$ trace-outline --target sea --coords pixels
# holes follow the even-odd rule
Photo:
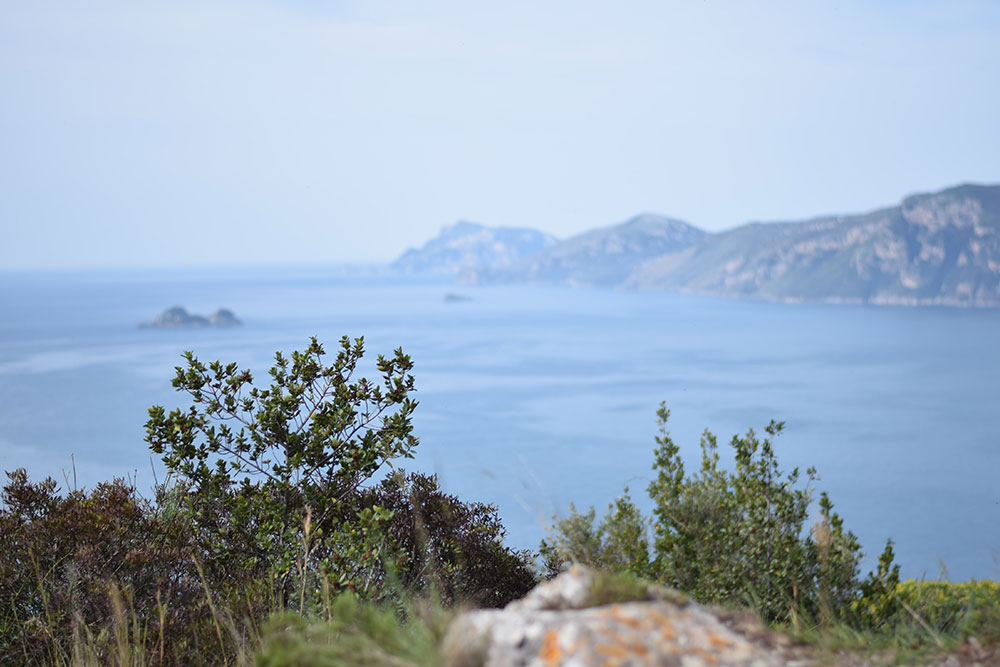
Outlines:
[[[146,494],[165,471],[143,440],[149,406],[184,407],[190,404],[170,384],[185,349],[204,361],[234,361],[264,379],[275,352],[303,349],[314,335],[333,353],[341,336],[364,337],[370,374],[374,376],[374,357],[400,348],[413,359],[418,401],[413,427],[421,442],[405,469],[436,473],[447,493],[497,506],[511,547],[536,549],[555,516],[594,505],[600,513],[626,489],[645,510],[660,402],[672,411],[668,427],[691,472],[700,464],[700,436],[706,428],[718,436],[722,460],[730,460],[730,437],[779,419],[787,426],[774,445],[783,469],[816,467],[815,492],[825,491],[863,546],[868,569],[891,538],[904,576],[938,579],[1000,578],[1000,310],[758,302],[650,291],[638,292],[533,285],[462,287],[445,278],[416,278],[342,267],[265,268],[0,273],[0,470],[26,468],[32,478],[54,477],[62,489],[87,488],[114,477],[128,477]],[[137,326],[174,304],[205,315],[225,306],[244,321],[232,329],[144,329]]]

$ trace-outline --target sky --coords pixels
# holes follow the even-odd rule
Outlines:
[[[396,0],[324,2],[248,0],[34,1],[0,3],[0,270],[387,262],[460,218],[491,225],[535,227],[563,238],[647,211],[677,217],[714,232],[754,220],[790,220],[830,213],[858,212],[896,203],[907,194],[968,182],[1000,183],[1000,2],[955,0],[794,1],[696,0],[542,1]]]

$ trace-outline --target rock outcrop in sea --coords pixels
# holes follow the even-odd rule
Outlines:
[[[184,307],[175,306],[165,310],[151,321],[139,324],[139,328],[192,328],[215,327],[220,328],[238,326],[242,323],[231,310],[221,308],[209,316],[205,316],[189,313]]]

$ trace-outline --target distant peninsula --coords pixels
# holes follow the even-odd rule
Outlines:
[[[442,229],[439,235],[429,241],[420,249],[409,249],[391,265],[393,271],[408,274],[445,274],[459,272],[466,269],[508,267],[516,266],[519,261],[531,257],[558,241],[555,237],[532,229],[503,227],[491,227],[467,221],[460,221]]]
[[[243,323],[230,310],[221,308],[208,317],[189,313],[184,307],[175,306],[165,310],[151,321],[139,324],[139,328],[155,328],[159,329],[172,328],[203,328],[212,327],[221,328],[238,326]]]
[[[899,204],[864,213],[825,216],[802,221],[745,224],[726,231],[709,233],[686,222],[649,213],[560,241],[530,229],[490,228],[465,222],[451,226],[420,249],[409,249],[392,267],[398,271],[452,273],[460,284],[538,283],[634,289],[654,289],[729,297],[793,302],[810,301],[888,305],[928,305],[1000,307],[1000,185],[965,184],[935,192],[908,196]]]

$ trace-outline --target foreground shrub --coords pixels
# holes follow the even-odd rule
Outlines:
[[[314,337],[304,352],[276,353],[269,387],[255,388],[251,372],[218,361],[204,365],[188,351],[186,368],[177,367],[173,385],[190,396],[193,404],[186,410],[151,407],[146,439],[185,491],[194,537],[200,550],[213,554],[209,564],[211,579],[223,584],[231,572],[245,572],[255,579],[273,578],[271,605],[278,608],[305,604],[306,589],[316,589],[315,582],[304,581],[307,573],[320,572],[341,587],[377,596],[384,582],[378,576],[377,563],[395,558],[383,536],[390,514],[375,504],[354,514],[345,502],[387,462],[411,455],[418,442],[412,431],[411,417],[417,403],[408,396],[414,388],[411,360],[398,349],[392,357],[379,356],[376,365],[381,382],[353,378],[364,352],[363,338],[350,341],[345,335],[331,364],[324,364],[325,350]]]
[[[7,474],[9,480],[0,493],[0,613],[0,663],[13,664],[66,661],[81,636],[100,638],[91,642],[95,660],[108,663],[126,605],[130,621],[143,630],[129,642],[159,658],[154,663],[194,662],[208,651],[203,641],[209,618],[195,568],[183,546],[184,539],[177,524],[160,516],[152,505],[137,495],[134,486],[121,479],[99,485],[89,494],[76,490],[61,497],[52,478],[32,484],[23,468]]]
[[[515,552],[503,544],[505,531],[494,506],[481,503],[466,503],[440,490],[436,477],[417,473],[407,476],[400,472],[387,477],[380,485],[367,489],[359,495],[359,505],[383,507],[392,516],[387,527],[388,539],[399,556],[391,573],[408,594],[436,594],[446,606],[458,603],[487,607],[501,607],[527,593],[535,585],[534,556],[530,551]]]
[[[719,465],[717,439],[707,430],[701,439],[702,459],[699,474],[686,478],[679,450],[665,429],[670,414],[662,405],[658,413],[660,428],[654,465],[657,476],[648,489],[655,504],[655,571],[661,580],[706,601],[723,603],[750,602],[767,621],[785,620],[802,611],[818,617],[841,617],[846,614],[858,588],[857,571],[861,553],[855,535],[845,531],[826,494],[821,495],[819,506],[821,518],[811,536],[805,529],[812,495],[809,486],[798,486],[798,468],[786,474],[779,468],[772,441],[783,429],[783,423],[771,422],[765,429],[767,436],[760,440],[752,429],[744,436],[734,436],[730,443],[736,461],[732,473]],[[814,469],[805,472],[810,483],[815,477]]]
[[[626,487],[625,494],[611,503],[604,517],[596,524],[596,510],[592,507],[585,513],[580,513],[571,502],[568,516],[558,519],[548,538],[541,543],[540,554],[548,578],[554,577],[570,562],[584,563],[603,571],[628,573],[637,577],[651,577],[653,569],[649,557],[649,543],[648,538],[649,520],[643,516],[630,497]]]
[[[409,591],[424,591],[433,581],[446,603],[463,600],[499,606],[527,591],[533,583],[529,554],[515,554],[502,546],[503,528],[492,506],[465,503],[441,492],[432,476],[395,474],[376,484],[375,475],[394,459],[410,457],[418,442],[412,433],[413,392],[412,361],[398,349],[392,358],[378,357],[379,383],[353,378],[364,351],[362,338],[351,342],[345,336],[332,363],[324,364],[325,350],[314,338],[306,351],[276,356],[268,388],[254,388],[252,375],[233,364],[203,364],[187,352],[187,368],[178,368],[173,385],[194,401],[186,411],[151,408],[146,438],[177,480],[175,496],[189,522],[194,547],[204,556],[205,572],[212,589],[225,596],[255,599],[255,614],[291,608],[304,612],[321,603],[328,588],[375,600],[394,595],[395,584]],[[231,572],[242,572],[255,587],[248,591],[246,581],[230,592]]]
[[[857,570],[861,554],[857,538],[845,528],[825,493],[819,499],[820,521],[809,531],[807,527],[815,470],[806,470],[807,483],[801,486],[799,470],[781,471],[773,447],[773,439],[783,431],[783,423],[770,422],[762,439],[751,429],[745,436],[735,435],[730,442],[735,459],[732,471],[721,466],[716,437],[706,430],[701,440],[702,458],[697,473],[689,476],[666,427],[670,412],[662,404],[657,413],[660,425],[653,467],[657,474],[647,490],[654,503],[651,546],[647,542],[647,523],[627,494],[613,504],[597,526],[593,509],[584,515],[575,511],[557,524],[552,536],[540,548],[551,572],[560,560],[568,559],[649,577],[711,603],[750,605],[768,622],[788,622],[804,616],[826,623],[851,619],[862,589]]]

